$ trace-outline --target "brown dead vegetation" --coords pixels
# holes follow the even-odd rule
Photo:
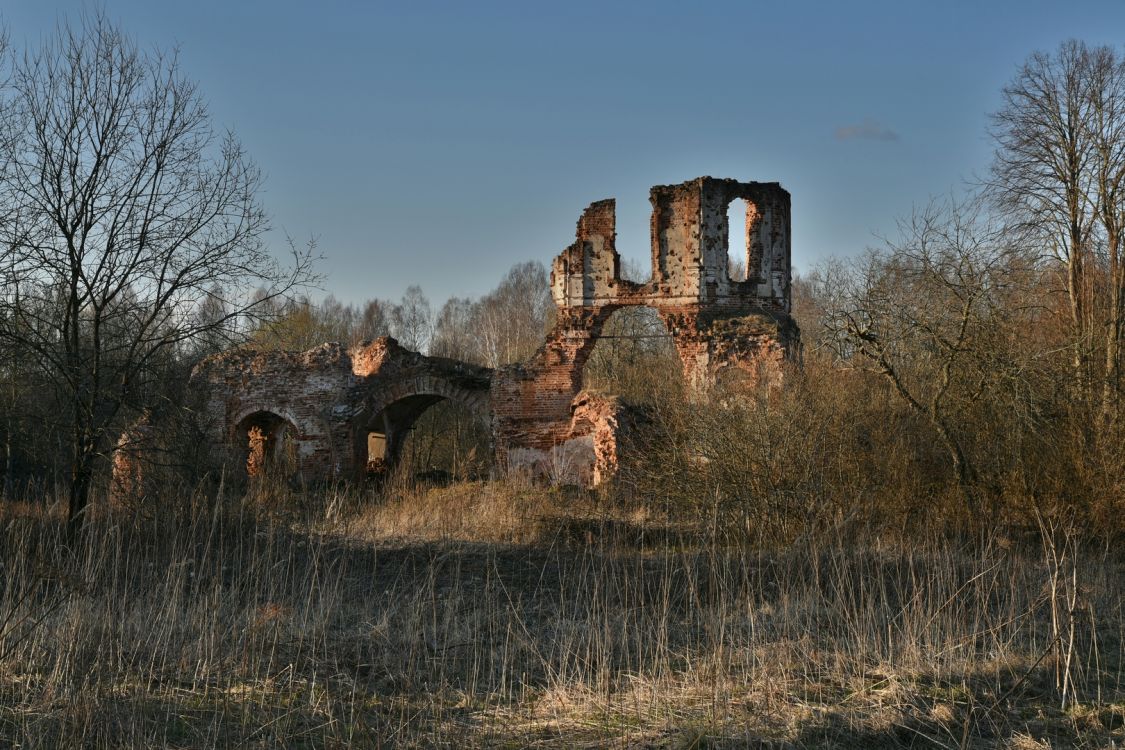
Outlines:
[[[324,490],[309,494],[259,487],[245,497],[201,493],[166,497],[166,512],[152,517],[104,510],[91,520],[89,544],[67,550],[60,505],[6,503],[0,507],[0,744],[25,747],[747,747],[1105,747],[1125,739],[1124,562],[1114,547],[1046,525],[1025,535],[993,529],[971,537],[928,532],[864,534],[846,514],[789,545],[733,538],[717,522],[723,508],[705,502],[689,515],[621,496],[548,490],[514,482],[464,483],[441,488],[391,481],[377,494]]]

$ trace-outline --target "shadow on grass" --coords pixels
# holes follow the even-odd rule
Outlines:
[[[1088,581],[1111,628],[1099,641],[1101,668],[1083,687],[1103,690],[1101,707],[1062,714],[1046,665],[1019,684],[1020,669],[985,667],[987,650],[1004,641],[1029,660],[1042,642],[1041,574],[1026,560],[920,549],[887,551],[836,545],[771,554],[704,543],[680,530],[615,520],[556,519],[533,544],[364,540],[232,506],[176,510],[144,520],[113,512],[94,519],[81,548],[67,552],[60,520],[46,513],[0,511],[0,623],[0,735],[0,742],[26,746],[469,746],[792,747],[956,747],[964,736],[977,747],[1019,742],[1098,746],[1125,738],[1116,706],[1125,705],[1120,677],[1120,593],[1106,589],[1112,570]],[[962,677],[911,661],[911,637],[965,636]],[[877,665],[898,659],[915,674],[878,674]],[[981,635],[972,617],[995,617],[992,635]],[[1027,611],[1027,620],[1007,625],[995,613]]]

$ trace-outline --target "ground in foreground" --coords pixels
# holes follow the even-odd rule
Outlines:
[[[1103,747],[1125,744],[1124,561],[1106,548],[1069,538],[991,536],[884,541],[842,528],[771,546],[713,521],[686,522],[644,506],[502,483],[476,483],[357,496],[334,492],[215,500],[203,494],[164,503],[161,513],[106,511],[94,519],[77,552],[68,551],[57,514],[44,504],[0,502],[0,745],[26,747],[825,747]]]

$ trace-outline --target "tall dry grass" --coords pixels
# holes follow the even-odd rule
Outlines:
[[[921,535],[910,543],[851,538],[842,527],[774,549],[717,533],[705,511],[692,521],[613,496],[575,495],[500,482],[429,488],[400,483],[377,494],[328,490],[288,497],[205,493],[170,495],[153,514],[100,512],[79,545],[68,549],[59,507],[0,502],[0,745],[26,747],[820,747],[1106,747],[1125,740],[1125,563],[1117,550],[1100,548],[1048,525],[1026,539]]]

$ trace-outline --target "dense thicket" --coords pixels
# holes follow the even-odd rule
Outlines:
[[[1065,291],[1059,288],[1060,269],[978,202],[970,205],[934,204],[901,223],[899,234],[884,247],[853,260],[827,262],[794,280],[795,313],[803,332],[802,362],[787,373],[784,387],[769,393],[719,392],[699,401],[667,379],[667,353],[655,352],[625,359],[620,390],[640,395],[645,422],[633,437],[640,447],[618,481],[628,492],[686,509],[707,508],[734,522],[727,528],[767,540],[788,539],[847,520],[880,530],[915,531],[938,524],[957,529],[1004,522],[1027,528],[1051,517],[1111,537],[1125,530],[1125,436],[1116,407],[1106,412],[1105,389],[1074,378],[1074,338]]]

